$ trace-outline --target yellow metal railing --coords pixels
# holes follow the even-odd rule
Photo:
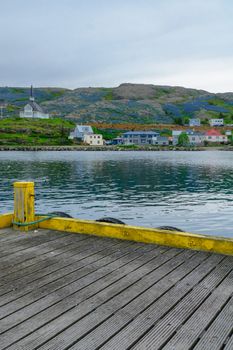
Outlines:
[[[34,202],[34,182],[16,182],[14,185],[14,214],[6,214],[0,216],[0,228],[10,227],[14,223],[14,229],[28,231],[37,227],[39,228],[76,233],[83,234],[88,234],[105,237],[116,238],[125,240],[129,240],[146,243],[151,243],[173,247],[207,251],[224,254],[233,255],[233,239],[229,238],[195,234],[184,232],[179,232],[126,225],[112,224],[87,220],[54,217],[48,216],[43,216],[35,215]]]

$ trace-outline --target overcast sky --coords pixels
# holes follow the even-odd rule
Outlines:
[[[214,92],[233,91],[233,0],[38,0],[0,0],[0,86],[23,86],[32,84],[36,86],[55,86],[73,88],[88,86],[116,86],[124,82],[175,85],[205,89]]]

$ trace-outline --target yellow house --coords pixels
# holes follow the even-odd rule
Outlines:
[[[85,134],[84,137],[84,143],[86,143],[90,145],[97,146],[103,146],[103,138],[101,134]]]

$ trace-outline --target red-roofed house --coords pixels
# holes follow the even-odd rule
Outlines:
[[[208,130],[205,134],[205,140],[209,142],[224,143],[228,142],[228,137],[226,135],[222,135],[218,130],[212,129],[210,130]]]

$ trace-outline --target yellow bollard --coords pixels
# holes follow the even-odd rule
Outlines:
[[[23,224],[32,222],[35,220],[34,197],[34,182],[15,182],[14,185],[14,213],[13,222],[15,222]],[[26,226],[19,226],[14,224],[13,227],[18,230],[24,231],[28,231],[37,227],[36,225]]]

